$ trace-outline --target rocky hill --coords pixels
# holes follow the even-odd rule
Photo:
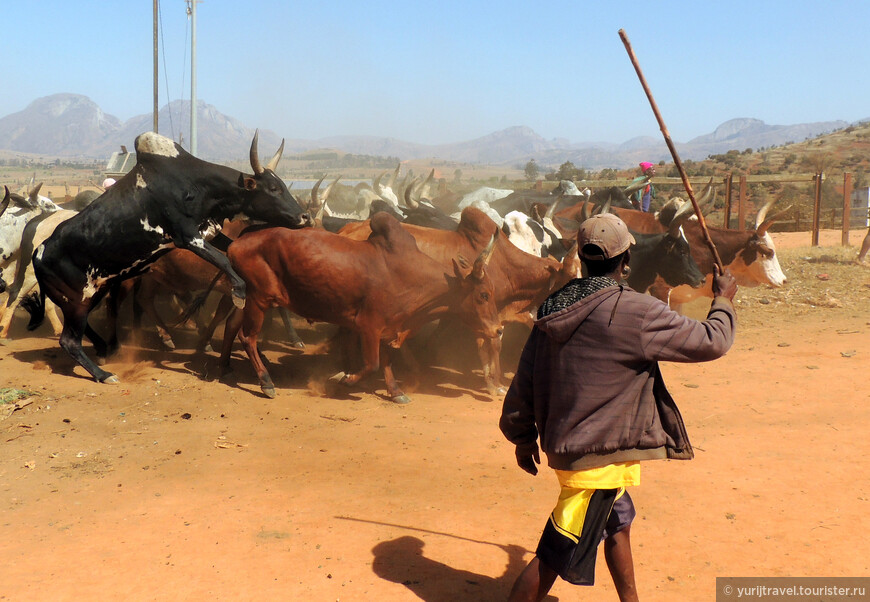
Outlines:
[[[573,143],[561,138],[547,140],[528,127],[515,126],[473,140],[441,145],[424,145],[388,137],[348,136],[309,140],[287,139],[285,152],[295,153],[322,148],[330,148],[349,153],[412,159],[433,158],[463,163],[514,166],[523,165],[533,157],[540,166],[557,166],[566,160],[588,169],[623,168],[636,165],[640,161],[670,161],[670,155],[663,141],[650,137],[637,137],[620,144],[593,142]],[[124,144],[130,149],[137,134],[152,128],[152,114],[136,116],[124,122],[104,112],[85,95],[57,94],[35,100],[22,111],[0,118],[0,149],[61,157],[71,156],[104,158]],[[714,132],[676,145],[682,159],[702,160],[710,155],[735,150],[755,149],[800,141],[847,127],[847,121],[837,121],[790,125],[769,125],[757,119],[732,119],[719,126]],[[216,161],[238,160],[246,155],[255,130],[220,112],[213,106],[201,101],[197,103],[198,153],[203,158]],[[190,101],[175,101],[161,109],[158,118],[161,132],[188,146],[184,138],[189,131]],[[277,133],[260,129],[260,141],[264,149],[276,148],[282,138]]]

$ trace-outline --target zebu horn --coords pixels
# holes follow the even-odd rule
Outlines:
[[[429,198],[429,189],[434,177],[434,173],[435,169],[433,167],[424,181],[420,188],[421,198]]]
[[[316,210],[320,208],[321,204],[318,198],[318,193],[319,187],[325,178],[325,174],[315,183],[311,190],[311,193],[309,205],[309,210],[314,209]]]
[[[715,204],[717,197],[718,192],[714,187],[712,193],[712,197],[702,208],[702,214],[706,216],[710,213],[715,210]]]
[[[763,236],[767,231],[771,225],[777,221],[781,220],[792,207],[792,205],[790,205],[784,209],[765,219],[756,229],[758,236]]]
[[[708,201],[713,193],[713,178],[711,177],[709,181],[706,185],[704,190],[701,195],[701,198],[697,199],[698,204],[702,205]]]
[[[563,198],[565,192],[561,192],[557,197],[548,209],[544,217],[544,220],[548,218],[552,220],[555,214],[556,209]]]
[[[643,181],[630,185],[623,189],[623,192],[627,195],[631,194],[644,187],[651,182],[649,178],[645,178]]]
[[[379,174],[373,181],[373,189],[377,194],[379,191],[382,187],[381,182],[382,178],[389,172],[384,171]]]
[[[481,253],[475,261],[471,275],[471,276],[480,281],[484,276],[484,271],[492,255],[495,243],[498,237],[499,230],[497,228],[493,236],[485,249]]]
[[[419,203],[412,198],[412,193],[416,186],[417,185],[416,178],[404,189],[404,199],[406,207],[410,208],[415,209],[419,207]]]
[[[591,203],[591,201],[582,201],[583,205],[581,206],[580,215],[580,224],[590,218],[590,214],[589,206]]]
[[[254,137],[251,145],[250,152],[250,160],[251,166],[255,174],[261,174],[265,171],[260,162],[258,152],[258,129],[256,129]]]
[[[41,182],[34,187],[34,188],[30,190],[28,196],[30,200],[35,206],[38,202],[39,196],[39,192],[44,182]]]
[[[399,186],[399,187],[396,191],[398,196],[404,197],[404,193],[407,187],[410,176],[410,171],[405,174]]]
[[[678,238],[680,235],[680,228],[684,222],[694,215],[694,206],[689,202],[684,202],[683,204],[676,213],[668,226],[669,230],[669,236],[672,238]]]
[[[283,138],[281,144],[275,155],[270,160],[265,168],[274,172],[275,171],[283,153],[285,142]]]
[[[0,203],[0,215],[1,217],[10,204],[11,196],[8,186],[4,186],[5,194],[2,203]]]
[[[765,220],[768,212],[776,202],[776,199],[772,199],[761,208],[756,216],[755,225],[757,231],[760,227],[760,226]]]
[[[333,189],[340,179],[342,175],[338,175],[326,188],[323,195],[322,204],[325,204]]]
[[[401,166],[401,162],[399,162],[396,167],[389,181],[387,186],[395,191],[395,186],[400,170]]]

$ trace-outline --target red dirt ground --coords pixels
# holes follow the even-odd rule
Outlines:
[[[162,352],[153,345],[131,346],[107,368],[122,377],[120,386],[100,385],[88,380],[44,330],[26,334],[19,318],[12,340],[0,348],[0,386],[37,391],[36,401],[0,422],[0,552],[4,566],[0,600],[427,600],[503,600],[521,567],[529,560],[559,487],[548,468],[533,478],[515,466],[512,449],[497,429],[501,402],[481,392],[481,374],[431,367],[411,391],[413,403],[401,407],[385,400],[382,382],[371,381],[375,390],[328,398],[320,384],[333,365],[314,344],[304,354],[275,343],[263,346],[279,390],[275,400],[262,397],[246,359],[235,353],[237,386],[200,378],[214,363],[189,351]],[[663,365],[664,376],[684,415],[697,456],[692,462],[661,461],[644,464],[642,485],[631,490],[639,513],[632,534],[638,584],[643,600],[714,600],[716,576],[865,576],[870,574],[870,543],[863,528],[870,510],[870,478],[863,462],[870,453],[870,387],[866,379],[870,349],[870,268],[851,263],[856,249],[841,249],[837,232],[825,232],[820,248],[809,248],[809,233],[775,236],[790,284],[784,289],[742,289],[738,294],[740,323],[736,345],[724,359],[703,365]],[[592,590],[556,583],[550,600],[617,599],[601,554]]]

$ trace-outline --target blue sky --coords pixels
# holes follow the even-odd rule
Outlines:
[[[752,117],[773,125],[835,120],[853,121],[870,117],[870,79],[867,64],[870,47],[870,1],[625,2],[617,1],[389,2],[298,2],[275,0],[204,0],[197,5],[197,97],[250,127],[269,128],[283,137],[313,139],[336,135],[376,135],[435,145],[469,140],[512,126],[528,126],[544,137],[578,141],[622,142],[636,136],[660,136],[657,125],[617,32],[625,29],[673,139],[681,143],[710,132],[729,118]],[[152,1],[0,1],[6,41],[0,61],[4,92],[0,96],[0,117],[19,111],[38,98],[63,91],[85,95],[120,120],[152,112]],[[190,37],[185,0],[161,0],[160,104],[190,97]]]

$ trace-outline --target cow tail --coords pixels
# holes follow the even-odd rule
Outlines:
[[[204,304],[208,296],[221,278],[224,275],[222,271],[218,271],[218,273],[204,292],[194,298],[192,302],[188,306],[175,323],[174,326],[178,326],[182,324],[192,317]]]
[[[21,306],[30,314],[30,320],[27,326],[27,331],[33,331],[41,325],[45,317],[45,294],[40,286],[40,292],[27,295],[21,302]]]

